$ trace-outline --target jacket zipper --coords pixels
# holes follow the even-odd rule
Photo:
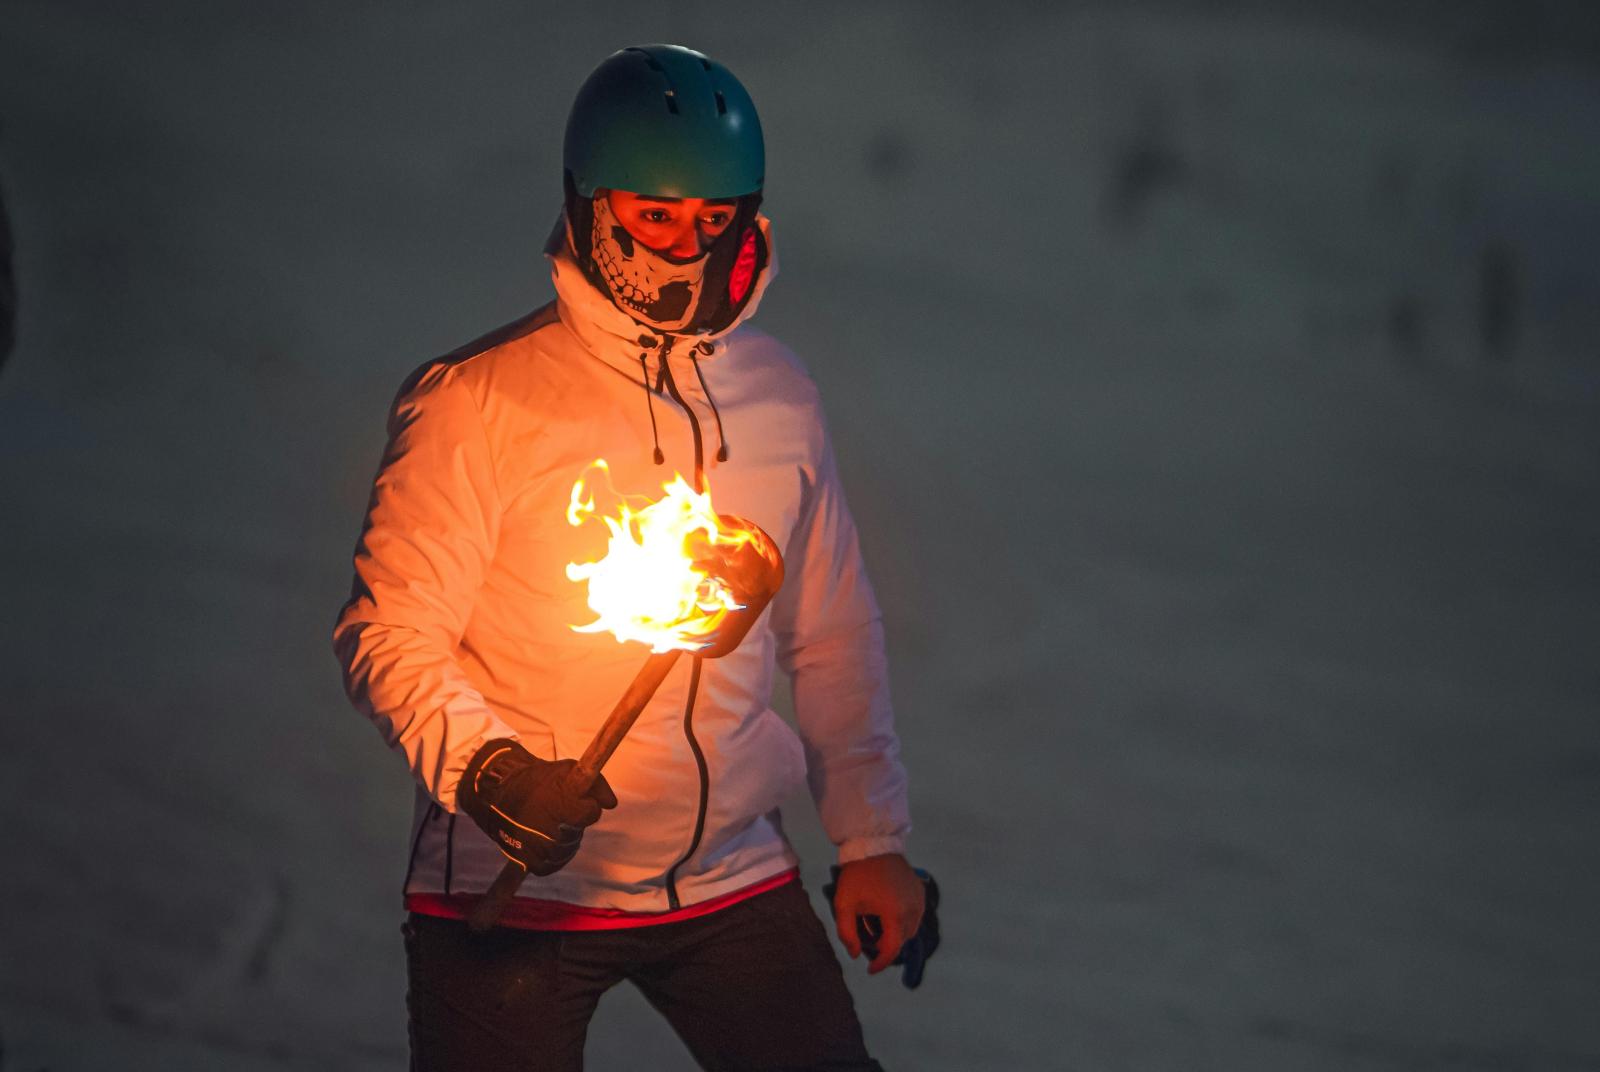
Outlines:
[[[706,490],[705,481],[702,430],[697,416],[676,385],[669,362],[674,337],[666,336],[660,356],[662,380],[673,400],[685,411],[691,426],[694,448],[694,486],[697,493],[704,494]]]
[[[697,764],[699,775],[699,800],[694,830],[688,850],[668,871],[666,884],[670,910],[682,908],[676,884],[677,872],[697,851],[703,836],[709,801],[709,773],[706,759],[693,731],[692,717],[697,694],[703,660],[700,656],[694,656],[692,664],[690,684],[683,720],[685,735]]]
[[[693,731],[693,713],[698,691],[703,659],[697,655],[693,659],[688,693],[683,719],[685,736],[696,761],[699,775],[699,800],[693,834],[687,852],[667,871],[666,886],[670,911],[681,907],[676,881],[677,872],[697,851],[703,836],[709,801],[709,770],[704,753]],[[678,388],[670,369],[669,360],[674,336],[665,337],[660,357],[663,381],[671,397],[685,412],[690,422],[694,446],[694,487],[699,494],[706,492],[702,432],[697,416]]]

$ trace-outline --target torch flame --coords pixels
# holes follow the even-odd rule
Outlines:
[[[750,543],[751,534],[721,524],[707,493],[696,493],[679,473],[663,487],[664,496],[637,509],[620,496],[615,516],[597,515],[589,477],[594,471],[608,475],[607,462],[598,458],[574,484],[567,513],[568,522],[577,527],[598,516],[610,532],[607,552],[599,561],[567,564],[567,577],[574,582],[588,582],[588,605],[599,616],[591,623],[571,627],[578,633],[611,632],[620,642],[640,641],[657,654],[675,649],[692,651],[704,648],[726,615],[743,607],[725,581],[701,568],[700,562],[711,547],[729,547]]]

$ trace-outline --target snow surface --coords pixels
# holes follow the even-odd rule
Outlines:
[[[917,829],[913,855],[944,884],[946,943],[917,994],[848,966],[872,1048],[897,1069],[1600,1069],[1600,738],[1600,300],[1600,30],[1588,4],[1246,4],[678,6],[7,4],[0,41],[0,176],[15,228],[23,323],[0,394],[0,1069],[400,1069],[406,1064],[398,902],[411,787],[341,692],[328,641],[395,386],[419,362],[547,300],[540,242],[558,206],[559,134],[573,87],[613,47],[651,38],[690,42],[727,61],[752,88],[770,137],[769,198],[784,269],[757,321],[805,355],[822,387],[887,619]],[[670,1031],[625,988],[606,998],[590,1034],[591,1068],[692,1068]],[[815,892],[830,861],[805,801],[788,809]]]

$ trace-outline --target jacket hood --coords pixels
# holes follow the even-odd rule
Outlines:
[[[711,349],[701,348],[708,359],[721,348],[715,345],[753,316],[777,270],[778,261],[769,218],[758,214],[755,222],[767,246],[767,261],[752,284],[752,293],[741,311],[727,327],[717,332],[676,334],[666,332],[631,318],[591,283],[574,258],[565,211],[559,215],[543,250],[550,262],[559,316],[591,352],[614,364],[636,367],[642,337],[648,337],[653,348],[668,334],[692,344],[709,343]]]

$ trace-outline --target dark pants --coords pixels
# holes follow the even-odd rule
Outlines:
[[[581,1069],[587,1027],[603,992],[624,979],[635,985],[671,1025],[706,1070],[845,1070],[882,1071],[865,1050],[861,1030],[837,957],[798,880],[698,919],[631,929],[583,932],[529,931],[500,927],[485,935],[473,935],[463,922],[411,914],[403,929],[408,957],[410,1033],[413,1072],[480,1072]]]

